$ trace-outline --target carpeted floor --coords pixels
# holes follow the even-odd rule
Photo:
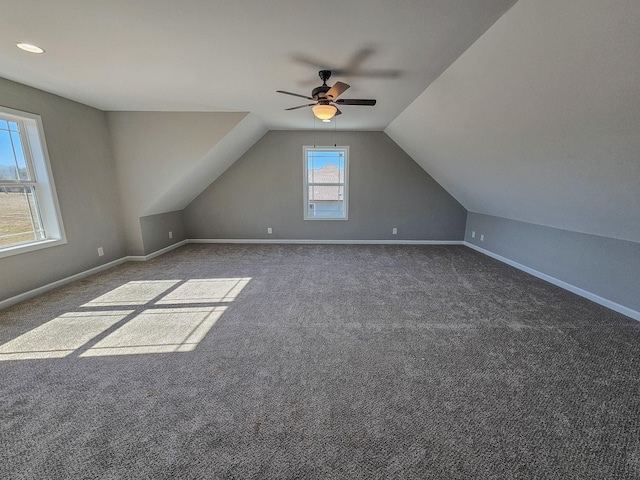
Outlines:
[[[145,263],[128,263],[0,312],[0,478],[5,479],[271,479],[640,479],[640,324],[462,246],[196,245],[188,245]]]

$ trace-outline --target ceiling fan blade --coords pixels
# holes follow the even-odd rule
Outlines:
[[[401,71],[393,69],[371,69],[367,70],[359,70],[356,72],[351,72],[345,73],[345,76],[353,76],[369,78],[397,78],[401,76]]]
[[[374,99],[337,99],[339,100],[335,100],[335,103],[342,105],[351,105],[368,106],[372,106],[376,105],[376,100]]]
[[[340,115],[342,114],[341,110],[336,107],[336,112],[334,116]]]
[[[277,93],[280,93],[298,97],[303,98],[310,100],[315,100],[311,97],[307,97],[309,96],[294,93],[285,91],[278,90]]]
[[[323,69],[327,67],[327,64],[321,60],[310,56],[305,54],[294,54],[290,56],[294,61],[310,66],[320,69]]]
[[[345,69],[347,73],[347,76],[352,75],[357,75],[360,70],[361,65],[374,53],[375,53],[375,49],[371,46],[365,46],[354,53],[350,59]]]
[[[335,100],[351,86],[347,84],[337,81],[326,93],[326,97],[331,100]]]
[[[302,105],[294,107],[284,109],[287,110],[293,110],[301,108],[308,107],[316,105],[316,103],[311,103],[313,104]]]

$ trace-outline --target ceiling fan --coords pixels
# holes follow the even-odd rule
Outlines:
[[[374,106],[377,100],[371,99],[339,99],[338,97],[348,89],[350,85],[338,81],[330,88],[326,82],[331,76],[331,70],[320,70],[319,75],[324,84],[313,89],[311,96],[302,95],[290,92],[279,90],[276,92],[307,99],[316,102],[285,109],[286,110],[293,110],[306,107],[312,107],[313,112],[316,117],[324,121],[328,121],[336,115],[343,113],[338,109],[336,105],[345,105]]]

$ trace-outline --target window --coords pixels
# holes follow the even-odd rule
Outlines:
[[[59,244],[66,242],[48,159],[40,116],[0,107],[0,257],[2,257]]]
[[[304,220],[348,220],[348,147],[304,147]]]

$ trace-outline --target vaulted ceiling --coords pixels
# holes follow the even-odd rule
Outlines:
[[[362,107],[345,107],[338,128],[381,131],[508,9],[516,0],[405,0],[397,2],[385,0],[214,0],[153,0],[85,2],[74,0],[4,2],[2,9],[3,25],[0,31],[0,75],[107,111],[229,111],[252,112],[270,129],[312,129],[314,119],[309,109],[287,112],[283,109],[306,103],[303,99],[277,94],[276,89],[308,94],[320,84],[319,69],[353,69],[352,75],[334,75],[329,83],[339,80],[352,85],[345,97],[378,99],[375,111]],[[40,45],[47,52],[40,56],[26,54],[15,47],[16,41]]]
[[[248,147],[241,142],[268,129],[310,129],[315,125],[308,108],[285,113],[284,109],[306,101],[274,93],[279,89],[307,94],[320,83],[318,69],[348,70],[331,77],[353,85],[343,97],[377,98],[376,107],[344,107],[336,126],[343,130],[384,130],[469,210],[555,227],[640,242],[640,28],[640,2],[634,0],[410,0],[395,2],[372,0],[186,1],[155,0],[95,2],[24,0],[3,5],[4,26],[0,31],[0,75],[108,111],[250,112],[240,124],[243,135],[229,136],[224,147],[192,160],[194,170],[168,185],[158,185],[152,198],[146,198],[138,213],[177,209],[190,200],[177,190],[197,192],[193,180],[203,181],[196,168],[218,176],[230,153],[240,154]],[[28,55],[13,46],[20,41],[38,44],[47,50],[43,56]],[[128,121],[129,117],[113,116],[114,121]]]

